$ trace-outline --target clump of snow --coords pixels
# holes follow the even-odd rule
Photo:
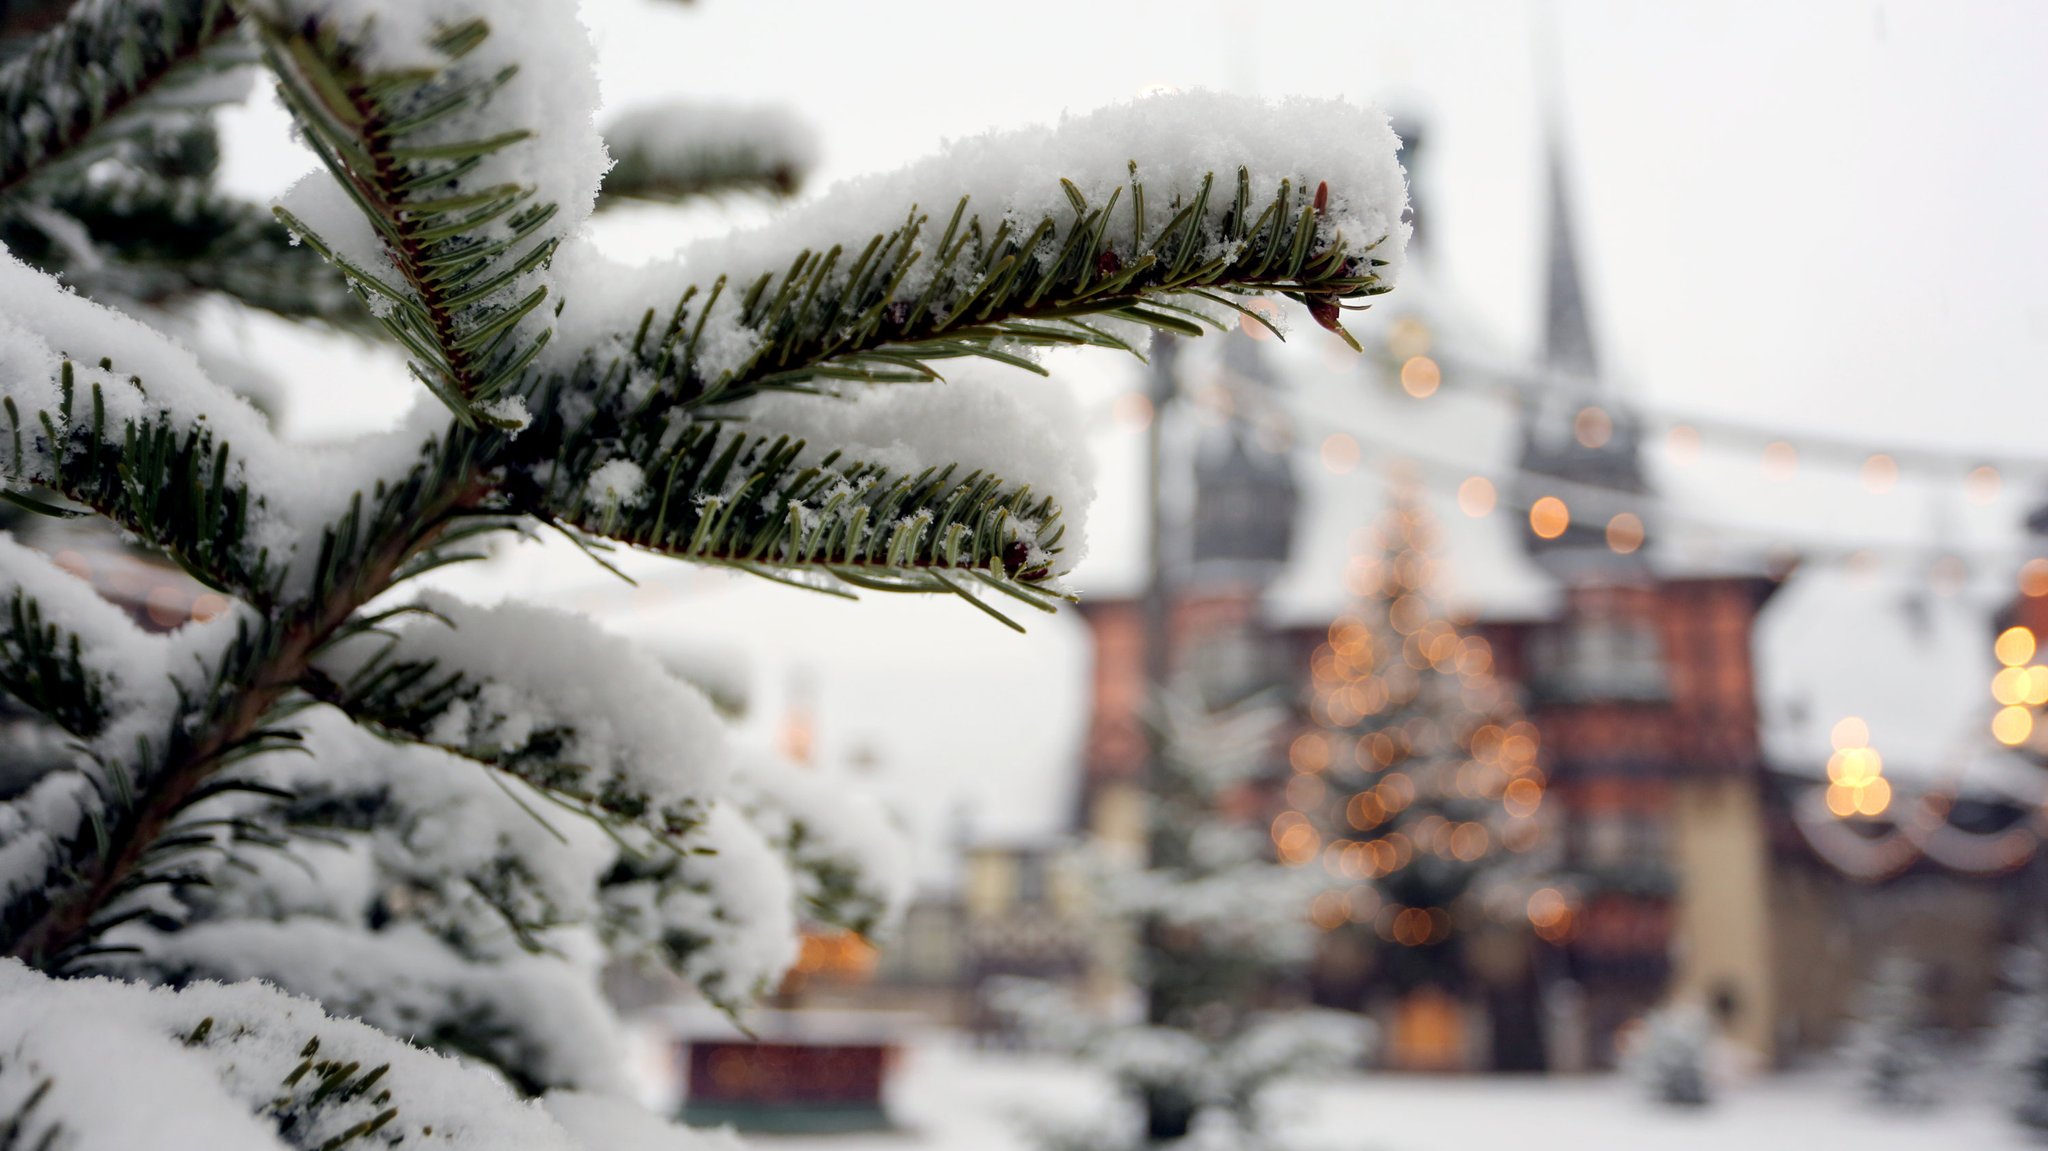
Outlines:
[[[474,692],[453,702],[427,733],[435,743],[492,759],[515,755],[539,740],[561,743],[551,760],[580,775],[576,789],[592,796],[614,798],[659,812],[698,802],[722,786],[728,775],[728,750],[723,725],[702,693],[670,676],[651,655],[604,632],[584,617],[557,609],[514,603],[482,608],[435,591],[418,602],[436,618],[417,618],[398,632],[396,658],[437,664],[441,674],[460,672],[480,685]],[[335,652],[325,663],[340,680],[378,654],[381,641],[366,637]]]
[[[626,459],[614,459],[606,462],[593,470],[585,484],[585,499],[592,503],[609,507],[634,507],[644,503],[649,495],[646,473],[638,464]]]
[[[0,251],[0,399],[12,400],[21,416],[22,448],[17,456],[11,439],[0,440],[6,482],[17,487],[55,481],[58,461],[36,430],[41,416],[47,416],[61,437],[71,433],[60,412],[60,377],[65,359],[73,363],[77,412],[89,416],[95,385],[103,398],[108,438],[119,445],[127,424],[204,428],[230,449],[229,484],[246,484],[254,495],[245,561],[266,550],[274,567],[290,570],[286,593],[303,590],[311,578],[310,554],[318,551],[319,530],[341,517],[356,493],[371,490],[379,480],[397,481],[418,462],[422,444],[447,426],[447,414],[423,404],[396,430],[346,443],[311,448],[282,443],[256,408],[207,376],[192,352],[133,318],[69,292],[54,279]]]
[[[718,803],[696,831],[691,852],[663,861],[657,871],[635,883],[609,885],[604,891],[612,947],[625,953],[638,952],[673,968],[693,982],[714,1002],[733,1009],[773,988],[798,955],[793,885],[787,869],[768,840],[733,807]],[[660,848],[651,845],[645,854],[658,860]]]
[[[815,909],[832,911],[840,921],[856,923],[868,930],[887,932],[899,920],[913,893],[915,880],[908,840],[882,803],[843,773],[797,766],[765,750],[755,748],[742,752],[732,791],[751,823],[789,860],[796,872],[797,895]]]
[[[102,979],[50,980],[12,959],[0,959],[0,1047],[9,1057],[0,1072],[0,1100],[16,1104],[45,1079],[50,1085],[37,1114],[60,1123],[70,1151],[128,1151],[140,1147],[205,1147],[222,1151],[263,1151],[318,1146],[394,1107],[383,1133],[451,1151],[579,1151],[580,1145],[536,1103],[522,1102],[501,1079],[485,1070],[430,1053],[355,1021],[330,1017],[316,1004],[256,983],[198,983],[175,991]],[[294,1070],[314,1059],[356,1064],[365,1072],[388,1065],[372,1091],[327,1094],[318,1104],[307,1102],[322,1080],[311,1068],[292,1079]],[[289,1141],[270,1116],[281,1110],[298,1115]],[[108,1106],[108,1082],[120,1083],[120,1106]]]
[[[1095,497],[1095,468],[1080,407],[1070,387],[1016,368],[978,363],[955,368],[943,383],[895,385],[868,390],[857,398],[771,392],[730,407],[750,431],[766,435],[785,434],[808,442],[799,466],[810,466],[829,451],[840,451],[845,459],[883,466],[899,476],[916,476],[928,467],[957,464],[956,480],[978,470],[1055,500],[1067,530],[1058,559],[1060,571],[1068,570],[1085,556],[1087,512]]]

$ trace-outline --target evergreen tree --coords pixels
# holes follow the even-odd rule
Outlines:
[[[1700,1107],[1712,1102],[1713,1091],[1710,1068],[1714,1042],[1714,1028],[1705,1010],[1689,1005],[1673,1005],[1653,1012],[1646,1017],[1625,1056],[1626,1069],[1638,1079],[1654,1101],[1671,1107]]]
[[[1854,1021],[1845,1038],[1842,1053],[1865,1095],[1874,1102],[1895,1107],[1923,1107],[1935,1101],[1931,1080],[1937,1062],[1926,1019],[1926,1001],[1921,989],[1925,968],[1901,954],[1882,958],[1859,996]]]
[[[1537,730],[1522,717],[1511,689],[1493,676],[1491,647],[1483,637],[1462,633],[1431,600],[1436,561],[1430,555],[1436,528],[1407,485],[1401,485],[1373,534],[1375,553],[1355,557],[1346,579],[1358,599],[1312,656],[1311,730],[1297,738],[1290,753],[1297,774],[1287,793],[1294,806],[1276,819],[1272,832],[1282,860],[1301,867],[1316,863],[1339,883],[1318,900],[1315,919],[1325,930],[1371,929],[1385,944],[1379,971],[1397,990],[1463,979],[1463,942],[1470,929],[1506,904],[1519,919],[1533,879],[1541,872],[1539,811],[1546,781],[1537,761]]]
[[[485,0],[84,0],[7,7],[0,28],[21,41],[0,76],[0,459],[10,500],[37,515],[98,519],[182,570],[221,601],[212,617],[155,635],[33,546],[0,539],[0,689],[60,736],[7,775],[0,806],[0,1146],[564,1148],[695,1144],[614,1098],[613,1021],[592,979],[608,956],[662,964],[736,1010],[787,966],[797,913],[861,929],[881,919],[901,892],[877,822],[820,781],[735,753],[704,695],[577,615],[516,603],[487,608],[406,586],[505,533],[557,532],[596,555],[616,545],[820,588],[942,592],[1003,618],[993,601],[1052,608],[1073,555],[1062,445],[1006,405],[1006,380],[932,388],[938,362],[971,358],[1034,370],[1048,347],[1129,347],[1152,329],[1196,334],[1244,293],[1280,292],[1335,329],[1339,303],[1388,289],[1406,236],[1394,139],[1381,118],[1330,102],[1267,106],[1202,95],[1149,100],[1044,128],[961,142],[937,158],[643,268],[610,265],[583,234],[608,166],[586,36],[569,5],[523,5],[511,20]],[[286,443],[171,334],[183,301],[218,297],[391,340],[430,398],[395,430],[330,450]],[[789,183],[802,152],[720,114],[679,109],[615,122],[619,195],[656,198]],[[272,82],[322,167],[264,215],[215,193],[205,108],[252,71]]]
[[[1101,880],[1101,896],[1138,937],[1137,980],[1151,999],[1145,1021],[1104,1025],[1071,1000],[1043,989],[1011,988],[1004,998],[1029,1029],[1089,1058],[1107,1072],[1128,1104],[1120,1121],[1045,1126],[1044,1141],[1052,1151],[1118,1151],[1149,1147],[1214,1147],[1245,1151],[1280,1145],[1272,1120],[1259,1106],[1266,1088],[1283,1077],[1346,1069],[1361,1059],[1371,1032],[1365,1019],[1344,1013],[1280,1005],[1274,991],[1299,978],[1314,941],[1308,905],[1320,886],[1309,876],[1271,861],[1260,830],[1237,801],[1270,769],[1281,709],[1254,701],[1214,711],[1190,690],[1160,692],[1154,708],[1160,759],[1149,790],[1153,858],[1141,869],[1110,868]]]
[[[2013,1116],[2021,1124],[2048,1140],[2048,933],[2014,948],[2006,963],[2009,994],[2001,1012],[1993,1047],[1993,1061],[2005,1083]]]

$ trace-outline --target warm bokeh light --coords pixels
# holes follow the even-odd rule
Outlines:
[[[1496,506],[1497,496],[1494,484],[1484,476],[1471,476],[1464,480],[1458,488],[1457,500],[1460,510],[1469,517],[1478,518],[1490,514]]]
[[[1797,472],[1797,451],[1790,443],[1783,441],[1775,441],[1766,445],[1763,451],[1763,469],[1767,478],[1777,481],[1790,480]]]
[[[2000,709],[1992,718],[1991,729],[1994,739],[2006,746],[2015,747],[2025,743],[2032,734],[2034,723],[2032,711],[2023,706],[2008,706]]]
[[[1612,418],[1604,409],[1597,406],[1587,406],[1575,414],[1573,425],[1575,438],[1580,445],[1589,449],[1596,449],[1605,446],[1612,438],[1614,427]]]
[[[1864,487],[1873,494],[1881,495],[1889,493],[1896,485],[1899,470],[1896,462],[1890,455],[1879,453],[1869,456],[1864,462],[1861,469],[1861,479]]]
[[[1320,732],[1307,732],[1296,738],[1290,748],[1290,762],[1297,771],[1308,772],[1320,772],[1328,767],[1331,757],[1327,742]]]
[[[1154,412],[1153,403],[1147,395],[1139,392],[1127,392],[1117,397],[1112,406],[1112,417],[1121,426],[1132,431],[1141,431],[1150,426]]]
[[[2015,626],[2007,629],[1998,636],[1994,644],[1994,654],[2000,663],[2008,667],[2017,667],[2027,664],[2034,656],[2036,649],[2036,639],[2031,630],[2023,626]]]
[[[1990,504],[1996,501],[2002,489],[2002,477],[1995,467],[1986,465],[1975,468],[1968,473],[1965,482],[1966,495],[1970,502],[1981,506]]]
[[[2018,579],[2019,589],[2023,595],[2033,598],[2048,596],[2048,559],[2036,558],[2026,561],[2021,567]]]
[[[1868,745],[1870,733],[1866,722],[1858,716],[1848,716],[1838,721],[1831,730],[1831,744],[1837,750]]]
[[[1333,433],[1324,440],[1321,449],[1321,460],[1324,468],[1332,474],[1341,475],[1348,474],[1356,468],[1361,458],[1361,450],[1355,438],[1345,433]]]
[[[1432,333],[1427,323],[1419,317],[1408,315],[1395,320],[1390,326],[1387,339],[1388,350],[1393,359],[1403,361],[1426,354],[1430,350],[1432,342]]]
[[[1403,361],[1400,371],[1400,383],[1405,392],[1415,398],[1427,398],[1437,391],[1441,383],[1441,369],[1435,360],[1425,355],[1414,355]]]
[[[1689,425],[1677,424],[1669,428],[1666,437],[1667,448],[1674,462],[1681,466],[1690,466],[1698,461],[1701,449],[1701,436],[1697,429]]]
[[[1255,297],[1243,302],[1245,310],[1256,315],[1239,315],[1239,327],[1250,337],[1257,340],[1271,340],[1275,338],[1274,332],[1269,325],[1275,322],[1282,312],[1278,302],[1268,297]],[[1267,322],[1261,323],[1259,317],[1263,317]]]
[[[1555,539],[1564,534],[1570,523],[1569,509],[1563,500],[1553,496],[1545,496],[1535,501],[1529,512],[1530,529],[1542,539]]]
[[[2006,666],[1994,675],[1991,686],[1992,697],[2000,704],[2006,706],[2020,705],[2026,702],[2033,677],[2027,668]]]
[[[1645,530],[1642,520],[1632,513],[1622,512],[1611,518],[1606,527],[1606,538],[1609,548],[1618,554],[1631,554],[1640,549],[1645,539]]]

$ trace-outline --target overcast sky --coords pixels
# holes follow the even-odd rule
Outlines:
[[[1389,105],[1428,127],[1421,174],[1434,276],[1511,354],[1532,349],[1537,333],[1544,124],[1555,122],[1577,199],[1577,225],[1601,353],[1629,399],[1662,411],[1721,415],[1788,430],[1825,431],[1898,447],[1932,446],[2048,456],[2048,289],[2048,90],[2048,5],[2024,3],[1331,3],[1284,6],[1180,2],[846,3],[829,0],[589,0],[609,106],[687,95],[783,102],[818,129],[824,156],[817,183],[909,162],[947,138],[1053,118],[1162,87],[1339,96]],[[643,634],[690,634],[749,649],[763,713],[777,714],[787,684],[808,677],[828,757],[870,747],[931,829],[964,802],[981,831],[1015,835],[1059,817],[1084,703],[1086,654],[1073,619],[1045,622],[1015,639],[957,603],[842,604],[718,576],[669,576],[665,591],[623,593],[554,553],[527,566],[574,585],[565,598]],[[292,428],[316,435],[388,420],[412,393],[394,363],[335,353],[309,365]],[[311,162],[283,139],[281,116],[262,95],[230,124],[230,181],[243,190],[274,194]],[[760,218],[751,206],[732,205],[683,218],[641,212],[608,223],[604,239],[622,251],[657,252],[698,233]],[[1110,433],[1094,550],[1113,562],[1134,547],[1129,437]],[[1084,402],[1105,409],[1128,369],[1095,361],[1081,371]]]

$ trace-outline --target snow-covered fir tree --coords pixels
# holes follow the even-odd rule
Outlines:
[[[218,603],[170,633],[152,632],[22,535],[0,540],[0,687],[50,735],[0,779],[0,1139],[22,1148],[691,1147],[705,1141],[620,1101],[613,1018],[594,988],[596,967],[617,957],[669,967],[736,1010],[791,961],[798,915],[859,928],[884,920],[903,886],[880,814],[809,776],[736,748],[702,692],[583,618],[542,605],[477,606],[413,583],[504,534],[554,531],[595,553],[618,545],[819,588],[943,592],[989,612],[1058,604],[1085,503],[1069,441],[1013,398],[1045,348],[1130,348],[1154,329],[1197,334],[1247,293],[1283,293],[1333,329],[1342,303],[1389,289],[1405,242],[1403,183],[1385,118],[1334,101],[1269,105],[1198,94],[1148,100],[1039,128],[960,141],[925,164],[847,186],[766,225],[633,268],[604,259],[583,224],[606,201],[791,186],[807,148],[775,120],[690,106],[622,115],[601,138],[589,39],[572,6],[446,0],[34,0],[0,12],[0,278],[0,467],[17,508],[101,524],[184,571]],[[183,304],[219,298],[391,341],[424,393],[395,430],[329,448],[287,443],[230,386],[234,370],[180,343]],[[212,190],[208,109],[254,78],[273,85],[321,166],[267,213]],[[937,363],[993,364],[940,385]]]
[[[1311,729],[1295,739],[1290,755],[1297,776],[1286,793],[1295,806],[1277,819],[1272,830],[1281,860],[1320,873],[1330,888],[1317,902],[1316,920],[1325,929],[1376,933],[1383,977],[1397,989],[1463,979],[1463,941],[1472,928],[1490,919],[1526,923],[1529,897],[1545,867],[1540,814],[1545,786],[1534,725],[1523,718],[1511,687],[1494,677],[1491,647],[1483,637],[1461,631],[1433,601],[1435,525],[1409,484],[1397,479],[1389,507],[1346,574],[1356,600],[1312,657]]]
[[[1676,1004],[1663,1007],[1645,1017],[1624,1054],[1624,1069],[1636,1079],[1654,1102],[1673,1107],[1698,1107],[1711,1103],[1714,1093],[1711,1074],[1716,1038],[1714,1026],[1705,1009],[1691,1004]]]
[[[2006,959],[2007,995],[2000,1011],[1992,1048],[1993,1064],[2007,1094],[2014,1119],[2048,1141],[2048,931],[2014,948]]]
[[[1936,1099],[1932,1081],[1938,1060],[1927,1018],[1927,1005],[1923,989],[1925,967],[1904,955],[1888,955],[1880,959],[1868,982],[1859,990],[1853,1020],[1843,1040],[1841,1055],[1861,1090],[1871,1101],[1893,1107],[1925,1107]]]
[[[1038,1133],[1050,1151],[1121,1151],[1165,1147],[1255,1150],[1284,1145],[1261,1101],[1266,1089],[1282,1077],[1343,1071],[1359,1062],[1370,1038],[1370,1025],[1360,1016],[1275,1002],[1274,990],[1299,979],[1314,941],[1308,906],[1321,886],[1304,873],[1275,863],[1245,799],[1270,774],[1283,709],[1257,700],[1214,709],[1190,688],[1176,687],[1158,693],[1152,714],[1158,755],[1148,789],[1151,858],[1141,867],[1107,866],[1100,878],[1100,898],[1133,932],[1137,941],[1136,980],[1148,998],[1144,1019],[1107,1023],[1055,989],[1009,988],[1005,1003],[1048,1045],[1080,1053],[1109,1074],[1125,1104],[1115,1117],[1046,1117]]]

